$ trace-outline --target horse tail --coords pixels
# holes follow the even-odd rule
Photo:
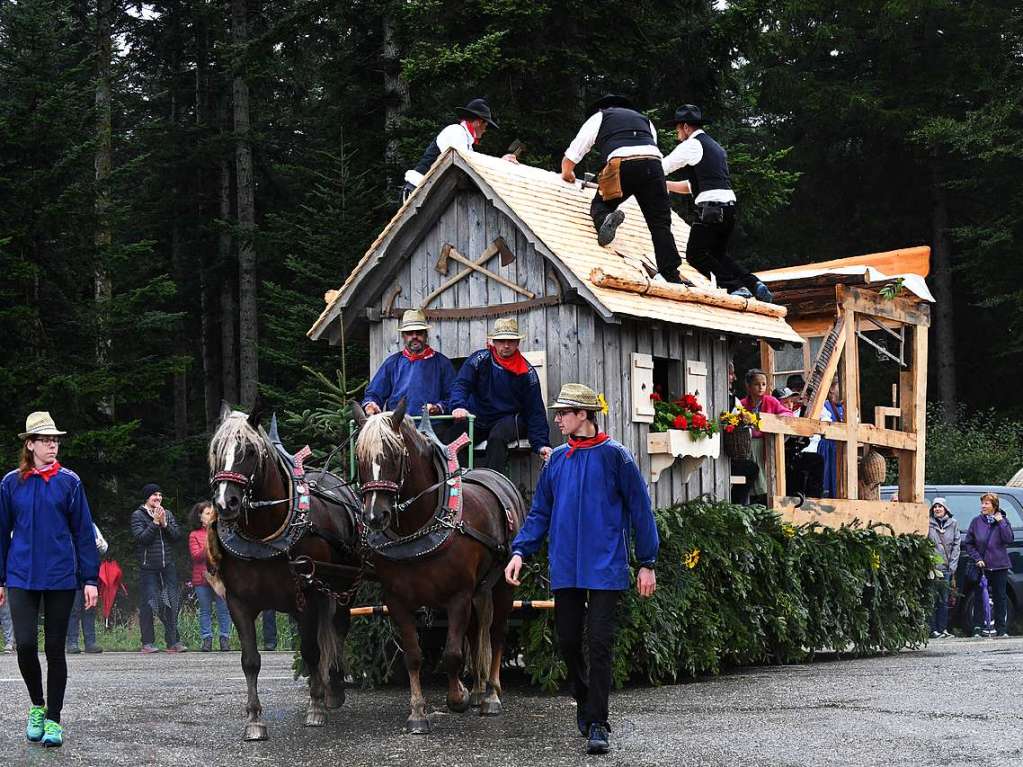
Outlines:
[[[339,665],[340,660],[341,648],[334,625],[334,618],[337,608],[336,601],[330,597],[322,598],[317,627],[317,638],[320,654],[318,670],[323,684],[329,688],[331,669]]]
[[[475,644],[469,660],[475,688],[481,690],[489,678],[492,659],[492,651],[490,635],[490,630],[493,622],[494,608],[493,594],[491,589],[481,589],[473,596],[473,607],[476,613],[477,625],[477,635]]]

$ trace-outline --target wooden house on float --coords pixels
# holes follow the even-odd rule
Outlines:
[[[727,499],[733,479],[718,437],[694,442],[681,432],[650,433],[654,412],[650,396],[655,387],[673,397],[695,393],[710,417],[732,407],[727,368],[736,342],[760,340],[768,363],[773,349],[802,349],[805,339],[785,321],[785,307],[728,296],[683,261],[680,272],[697,287],[689,289],[650,279],[656,271],[650,235],[634,199],[623,204],[627,218],[609,247],[599,247],[588,211],[594,189],[564,183],[558,174],[480,154],[463,154],[451,149],[438,158],[421,185],[384,228],[340,288],[325,294],[327,306],[308,333],[312,340],[364,340],[370,352],[370,373],[400,347],[397,321],[408,308],[422,308],[431,323],[431,345],[458,364],[485,343],[494,319],[514,315],[524,336],[520,349],[538,371],[545,402],[566,382],[580,381],[605,394],[611,410],[601,425],[636,456],[658,508],[704,495]],[[542,463],[523,446],[513,453],[509,473],[528,500]],[[689,227],[673,213],[673,231],[683,253]],[[771,493],[784,496],[784,484],[774,483]],[[560,438],[551,421],[553,444]]]

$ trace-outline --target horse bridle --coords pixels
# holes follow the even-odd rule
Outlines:
[[[394,499],[393,508],[395,516],[409,506],[411,502],[399,503],[398,498],[403,487],[408,470],[410,459],[410,454],[402,439],[403,447],[398,480],[371,480],[361,484],[360,490],[363,500],[363,513],[365,509],[366,497],[369,493],[380,492],[392,495]]]
[[[291,494],[286,498],[262,501],[251,501],[252,488],[255,478],[255,470],[248,476],[238,472],[222,470],[215,473],[210,480],[211,490],[215,490],[216,486],[219,482],[227,482],[239,486],[242,490],[241,511],[247,515],[249,509],[257,509],[292,502]]]

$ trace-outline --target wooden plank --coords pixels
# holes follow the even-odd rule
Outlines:
[[[706,406],[708,418],[716,418],[720,412],[731,409],[727,392],[727,366],[730,358],[727,337],[715,337],[711,363],[711,383],[709,387],[710,401]],[[713,496],[718,499],[728,500],[730,496],[730,466],[723,450],[718,459],[712,461],[714,480]]]
[[[859,498],[857,434],[860,422],[860,403],[858,343],[854,310],[845,307],[846,320],[845,325],[846,341],[844,355],[844,408],[845,418],[848,428],[846,443],[845,464],[846,498],[853,500]]]
[[[831,528],[837,528],[857,521],[865,525],[871,522],[878,522],[890,525],[896,534],[910,533],[926,534],[928,526],[928,505],[921,503],[835,499],[806,499],[800,508],[794,507],[799,499],[789,496],[773,497],[772,508],[779,512],[785,521],[797,525],[815,522]]]
[[[915,454],[906,452],[899,455],[899,498],[903,501],[921,502],[924,498],[925,462],[927,358],[927,328],[917,326],[909,329],[910,337],[911,367],[900,374],[899,394],[902,426],[906,429],[916,429],[918,444]]]
[[[848,422],[833,423],[802,417],[792,417],[762,414],[761,419],[762,425],[760,429],[766,433],[806,437],[818,435],[836,441],[848,441],[851,427]],[[886,447],[902,451],[916,451],[919,443],[918,434],[878,428],[870,424],[860,424],[855,430],[855,442]]]
[[[837,286],[836,291],[837,300],[845,309],[875,317],[880,317],[901,323],[926,327],[930,325],[930,312],[927,304],[918,304],[906,298],[898,297],[891,299],[884,299],[877,293],[853,287]]]
[[[677,360],[685,360],[684,352],[683,331],[681,327],[674,325],[665,327],[665,333],[667,340],[667,354],[670,359]],[[685,488],[679,472],[670,472],[670,493],[671,503],[680,502],[684,500],[688,500]]]
[[[812,399],[808,404],[806,411],[807,418],[819,419],[821,415],[830,390],[831,384],[835,377],[846,346],[847,336],[842,327],[846,320],[844,315],[838,318],[833,326],[838,330],[833,351],[827,361],[820,379],[820,384],[817,388]],[[807,375],[808,383],[813,371],[812,366]],[[823,343],[820,349],[824,349]]]
[[[839,259],[781,268],[758,272],[759,277],[778,277],[812,269],[828,269],[852,266],[872,266],[887,275],[910,273],[928,276],[931,250],[929,246],[914,246],[890,251],[873,253]]]

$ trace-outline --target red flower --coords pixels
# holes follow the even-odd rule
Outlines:
[[[727,425],[723,428],[726,433],[733,433],[736,427],[735,425]]]
[[[693,426],[698,429],[702,429],[707,427],[707,420],[705,416],[700,413],[693,414],[692,423]]]
[[[686,394],[683,398],[684,402],[686,408],[694,412],[698,412],[702,410],[702,407],[696,397],[690,394]]]
[[[675,429],[680,429],[684,430],[688,428],[688,424],[687,420],[684,415],[680,415],[682,414],[676,416],[674,420],[673,425]]]
[[[662,397],[655,391],[655,392],[651,393],[650,398],[651,401],[657,402],[662,401]]]

